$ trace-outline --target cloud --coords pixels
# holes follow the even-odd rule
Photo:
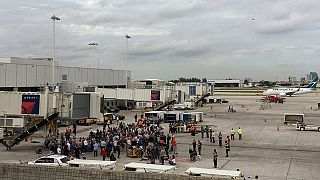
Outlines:
[[[48,57],[52,55],[52,21],[50,17],[55,14],[62,19],[56,23],[56,57],[64,64],[74,66],[91,66],[91,49],[87,44],[93,40],[99,44],[96,48],[95,53],[102,67],[124,69],[126,41],[123,35],[128,34],[133,37],[129,40],[128,64],[134,78],[149,78],[172,79],[182,76],[197,76],[206,77],[210,79],[232,77],[251,77],[265,79],[274,79],[274,74],[284,79],[289,75],[301,76],[315,67],[320,67],[320,62],[318,58],[320,54],[320,42],[314,38],[320,36],[320,15],[318,11],[320,0],[295,0],[273,0],[263,1],[259,0],[241,1],[228,0],[222,1],[200,0],[174,0],[170,1],[158,0],[149,1],[141,0],[51,0],[47,1],[35,0],[24,1],[13,0],[1,2],[0,11],[0,56],[19,56]]]

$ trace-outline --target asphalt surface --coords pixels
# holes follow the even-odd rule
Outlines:
[[[225,147],[220,148],[217,143],[210,143],[208,138],[202,138],[200,133],[194,137],[187,133],[180,133],[175,135],[177,140],[178,154],[176,157],[178,167],[175,173],[184,173],[189,167],[212,168],[212,155],[213,149],[217,149],[218,155],[218,169],[233,170],[240,169],[245,177],[252,179],[256,174],[261,179],[300,179],[319,179],[320,175],[320,143],[319,138],[320,132],[314,131],[297,131],[294,126],[284,125],[283,120],[284,113],[305,113],[305,123],[320,124],[320,110],[318,111],[317,104],[320,98],[315,94],[308,94],[292,97],[287,97],[285,104],[279,104],[271,103],[271,108],[260,110],[261,103],[258,96],[219,96],[216,98],[224,98],[230,101],[228,104],[217,104],[207,105],[198,108],[194,111],[203,111],[205,116],[203,124],[215,125],[214,132],[223,132],[223,141],[233,127],[236,131],[240,126],[243,130],[243,140],[237,140],[237,133],[235,140],[231,142],[231,151],[229,157],[225,157]],[[8,151],[4,146],[0,145],[0,162],[4,162],[19,163],[19,160],[24,162],[36,159],[39,155],[35,155],[35,149],[42,145],[43,139],[37,138],[40,143],[23,142]],[[194,162],[189,161],[188,149],[193,139],[199,140],[203,143],[201,160]],[[118,163],[117,169],[121,169],[124,164],[131,162],[141,162],[140,159],[130,158],[126,157],[125,153],[122,153]],[[133,122],[133,117],[135,113],[141,114],[141,111],[123,111],[119,114],[127,115],[125,122]],[[81,133],[77,136],[87,136],[89,127],[83,126],[78,128]],[[84,155],[89,159],[103,159],[100,157],[94,158],[92,153]],[[229,106],[233,106],[237,113],[231,113],[227,112]],[[103,128],[100,126],[92,125],[92,129]],[[168,127],[164,125],[167,131]]]

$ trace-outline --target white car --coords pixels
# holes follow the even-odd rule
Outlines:
[[[67,156],[61,155],[48,155],[50,156],[45,156],[38,159],[37,160],[28,162],[28,164],[37,165],[54,166],[68,166],[68,161],[70,161],[70,160]]]

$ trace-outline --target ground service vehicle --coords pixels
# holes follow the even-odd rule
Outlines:
[[[70,160],[67,156],[61,155],[52,155],[48,156],[45,156],[38,159],[34,161],[28,162],[28,164],[35,165],[53,166],[68,166],[68,161],[70,161]]]
[[[303,123],[304,118],[304,114],[296,114],[286,113],[284,116],[284,124],[292,124]]]
[[[297,123],[296,126],[297,129],[302,131],[307,130],[313,130],[320,131],[320,125],[309,124],[301,123]]]
[[[4,118],[0,118],[0,127],[3,128],[5,135],[10,136],[14,135],[15,130],[20,129],[25,127],[25,122],[24,118],[10,118],[6,117]]]
[[[96,119],[92,118],[84,118],[77,121],[78,126],[79,125],[84,125],[88,126],[92,124],[95,124],[96,123]]]

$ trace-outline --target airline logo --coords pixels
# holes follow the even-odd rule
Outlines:
[[[39,114],[40,100],[40,95],[22,95],[22,99],[21,114]]]

